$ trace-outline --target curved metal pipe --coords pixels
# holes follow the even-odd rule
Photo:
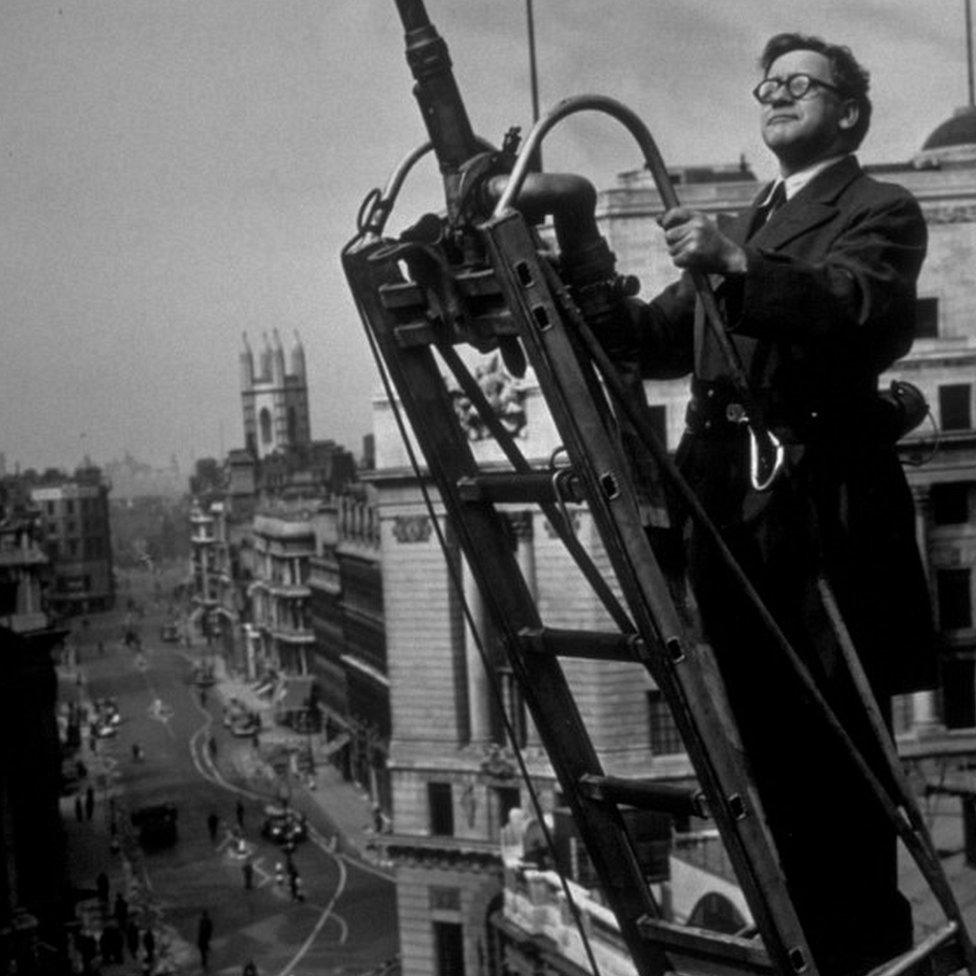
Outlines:
[[[390,175],[384,188],[375,199],[362,228],[364,234],[369,235],[381,236],[390,213],[397,197],[409,173],[419,160],[433,149],[433,143],[429,140],[416,148],[401,160]]]
[[[529,221],[553,214],[557,240],[561,250],[580,242],[595,240],[600,236],[595,217],[596,189],[590,181],[580,175],[530,172],[523,173],[519,180],[515,197],[518,209]],[[514,175],[497,175],[488,179],[483,190],[489,201],[499,201],[508,195]]]
[[[364,234],[381,236],[388,218],[405,181],[411,170],[423,157],[434,149],[433,141],[428,140],[407,154],[397,165],[390,175],[382,191],[378,193],[364,222],[362,228]],[[495,152],[494,146],[482,137],[475,136],[475,142],[484,152]]]
[[[523,146],[504,191],[497,202],[493,215],[495,220],[512,208],[526,180],[533,155],[548,132],[562,119],[583,111],[598,111],[617,119],[634,137],[643,153],[646,167],[651,175],[665,208],[670,209],[681,205],[656,144],[645,124],[632,110],[617,100],[601,95],[572,96],[560,102],[533,127]],[[719,347],[738,395],[745,407],[750,428],[767,443],[770,439],[761,408],[752,396],[741,360],[730,340],[709,279],[700,271],[689,272],[704,311],[706,321]],[[781,454],[774,452],[773,471],[762,486],[769,487],[781,465]]]

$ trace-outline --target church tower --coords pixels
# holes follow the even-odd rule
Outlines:
[[[255,457],[261,459],[275,453],[284,453],[291,449],[310,445],[311,437],[304,349],[297,334],[288,358],[290,369],[286,369],[286,356],[278,330],[274,328],[271,340],[265,332],[256,369],[254,356],[245,333],[240,358],[245,447]]]

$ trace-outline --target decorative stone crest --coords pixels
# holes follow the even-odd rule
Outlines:
[[[427,542],[431,536],[432,528],[428,515],[418,515],[416,516],[398,516],[394,518],[393,534],[397,542],[404,544]]]
[[[492,779],[507,780],[514,778],[517,772],[515,764],[497,744],[490,744],[485,757],[480,764],[482,774]]]
[[[526,424],[524,405],[525,391],[516,379],[511,376],[505,368],[498,354],[494,354],[486,362],[480,363],[475,367],[473,375],[492,409],[507,431],[514,436],[521,436]],[[489,431],[469,398],[459,389],[452,389],[451,394],[456,415],[469,440],[480,441],[489,437]]]

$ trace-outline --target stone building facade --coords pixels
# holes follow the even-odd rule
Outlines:
[[[73,476],[63,476],[52,482],[39,484],[30,489],[31,502],[40,510],[48,554],[53,568],[53,580],[49,596],[51,612],[68,615],[112,608],[115,600],[115,591],[109,510],[109,487],[97,467],[78,468]]]

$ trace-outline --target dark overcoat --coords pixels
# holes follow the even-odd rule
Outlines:
[[[741,214],[725,232],[745,248],[747,272],[717,279],[716,288],[732,337],[769,424],[787,445],[791,469],[764,498],[748,490],[745,429],[726,420],[726,406],[733,397],[727,369],[703,324],[693,288],[687,274],[640,311],[638,332],[639,358],[644,376],[661,378],[692,374],[693,397],[679,459],[683,472],[732,542],[759,586],[777,603],[797,634],[812,629],[795,595],[802,581],[820,568],[831,582],[872,683],[879,694],[896,694],[934,685],[936,674],[929,594],[917,547],[913,503],[892,439],[878,422],[878,375],[908,352],[914,336],[916,281],[926,250],[926,227],[919,206],[908,190],[866,175],[852,155],[819,173],[750,237],[756,206]]]

